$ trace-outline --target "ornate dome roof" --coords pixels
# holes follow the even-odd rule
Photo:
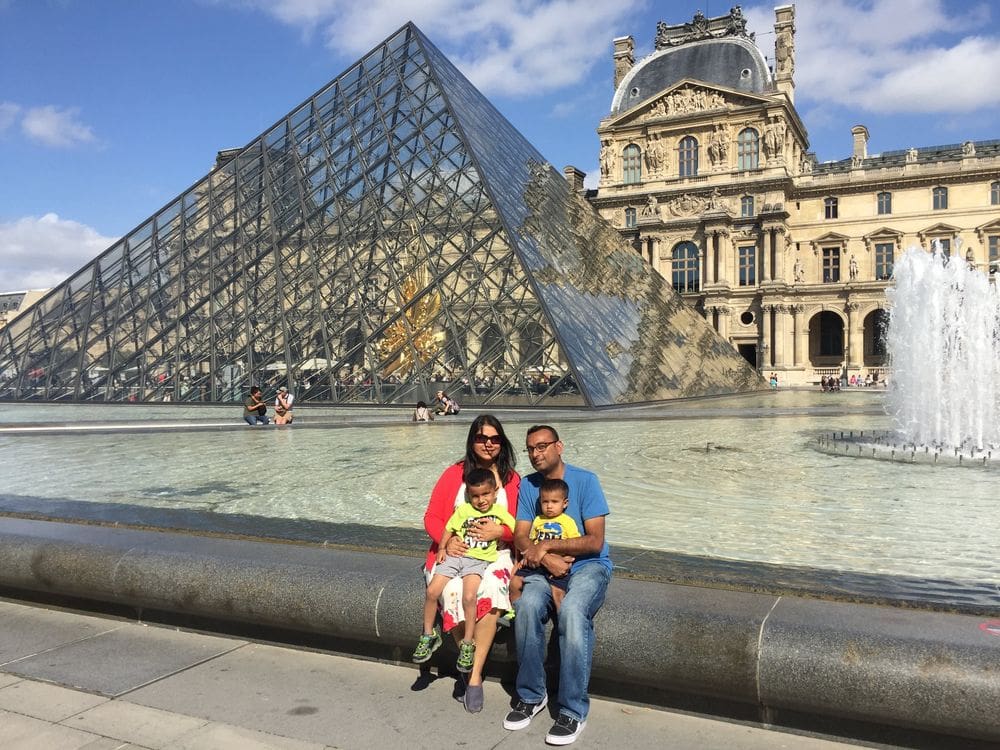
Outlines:
[[[744,38],[730,36],[689,42],[680,46],[658,50],[636,64],[621,81],[615,93],[611,109],[612,116],[620,114],[684,79],[694,79],[749,93],[762,94],[773,90],[773,79],[762,52],[753,42]]]

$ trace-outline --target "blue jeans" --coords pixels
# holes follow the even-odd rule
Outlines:
[[[595,638],[593,619],[604,602],[611,571],[600,563],[588,562],[578,567],[570,576],[567,590],[558,615],[558,629],[560,656],[558,702],[559,712],[581,721],[585,720],[590,709],[588,690]],[[518,667],[516,690],[519,698],[528,703],[540,703],[546,694],[546,678],[544,666],[546,651],[545,625],[554,612],[550,583],[544,575],[525,575],[522,595],[515,604],[516,616],[514,622],[517,645]]]
[[[251,426],[255,426],[257,424],[263,424],[265,425],[269,424],[269,418],[265,416],[254,415],[244,416],[245,421]]]

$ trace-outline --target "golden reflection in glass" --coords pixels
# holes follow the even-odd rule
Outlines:
[[[404,378],[414,367],[431,359],[439,350],[445,334],[433,331],[433,324],[441,308],[440,294],[435,291],[426,294],[414,303],[413,301],[421,287],[414,276],[409,276],[401,286],[402,305],[405,309],[402,317],[388,327],[378,346],[381,355],[389,356],[396,351],[396,355],[383,367],[383,378],[394,374]]]

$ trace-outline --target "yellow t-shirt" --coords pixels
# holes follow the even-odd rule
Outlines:
[[[491,518],[498,523],[508,526],[513,532],[516,522],[514,518],[504,506],[496,504],[486,511],[478,511],[469,502],[459,504],[446,524],[446,530],[451,531],[462,537],[462,541],[470,547],[465,556],[476,558],[491,563],[497,559],[498,553],[496,540],[487,541],[474,539],[465,533],[474,521],[483,518]]]
[[[552,518],[548,518],[540,515],[535,517],[528,537],[534,542],[557,539],[563,539],[576,538],[582,536],[573,518],[564,513]]]

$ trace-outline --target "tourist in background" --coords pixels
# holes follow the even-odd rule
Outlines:
[[[266,415],[267,407],[266,403],[262,399],[261,389],[254,385],[250,390],[249,395],[245,398],[243,416],[244,420],[251,426],[258,424],[269,425],[269,420]]]
[[[603,604],[612,571],[605,535],[605,521],[609,508],[599,481],[593,473],[562,461],[563,445],[555,429],[545,424],[529,428],[526,438],[526,449],[535,472],[521,481],[516,516],[515,545],[526,567],[544,567],[553,577],[568,576],[567,590],[559,610],[557,627],[559,647],[558,717],[545,738],[550,745],[568,745],[575,741],[585,727],[589,709],[588,689],[595,637],[593,619]],[[515,703],[503,722],[504,729],[515,730],[527,728],[532,718],[547,705],[545,661],[547,640],[546,624],[556,610],[552,590],[546,576],[526,576],[515,608],[515,628],[518,662]],[[540,514],[540,488],[547,479],[562,479],[569,487],[568,503],[565,512],[583,532],[579,537],[530,542],[530,532],[534,518]]]
[[[466,501],[466,475],[478,467],[493,472],[498,484],[496,503],[506,508],[511,515],[516,515],[520,478],[515,469],[515,452],[499,421],[494,415],[484,414],[474,418],[467,435],[464,457],[445,469],[435,485],[424,516],[424,528],[432,541],[425,565],[425,575],[429,581],[433,573],[438,549],[437,543],[442,537],[446,524],[458,505]],[[483,668],[495,636],[499,615],[510,609],[509,584],[513,566],[511,554],[512,535],[509,529],[494,521],[484,520],[470,530],[469,535],[481,542],[498,541],[498,559],[487,567],[477,595],[477,621],[472,635],[476,647],[473,664],[465,687],[464,704],[467,710],[474,713],[482,710],[484,702],[483,683]],[[460,639],[463,628],[458,627],[465,619],[462,604],[462,581],[456,577],[446,586],[439,602],[443,630]],[[458,536],[448,542],[447,555],[463,556],[469,547]]]
[[[292,411],[293,407],[294,397],[285,385],[278,388],[274,404],[275,416],[274,421],[276,425],[285,424],[291,424],[293,420],[293,416]]]
[[[445,392],[442,389],[436,392],[434,410],[436,414],[443,415],[447,415],[458,414],[460,410],[458,403]]]
[[[412,421],[417,422],[428,422],[433,421],[434,417],[433,413],[429,409],[425,402],[421,400],[417,402],[415,409],[412,416]]]

